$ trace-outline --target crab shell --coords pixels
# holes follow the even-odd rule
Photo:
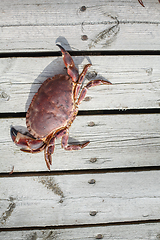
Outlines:
[[[26,115],[26,123],[29,133],[37,139],[44,139],[52,133],[54,134],[61,129],[65,128],[70,126],[78,112],[78,108],[75,102],[74,95],[75,87],[76,85],[69,76],[65,75],[56,75],[52,78],[48,78],[41,86],[38,91],[33,98]]]

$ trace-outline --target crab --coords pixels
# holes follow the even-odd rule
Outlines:
[[[87,71],[91,64],[85,65],[83,70],[80,76],[71,56],[61,45],[57,44],[61,51],[63,58],[64,63],[67,69],[68,74],[64,75],[60,74],[48,79],[43,82],[38,91],[33,98],[26,114],[26,123],[28,131],[27,133],[23,133],[17,130],[13,127],[11,127],[11,136],[13,141],[16,145],[20,147],[23,152],[36,153],[40,152],[44,149],[44,156],[48,169],[50,170],[52,163],[52,159],[51,155],[53,154],[55,146],[55,140],[58,138],[62,138],[61,143],[62,148],[66,150],[77,150],[81,149],[85,147],[90,143],[88,141],[82,144],[68,144],[69,133],[69,129],[76,117],[78,112],[78,107],[82,101],[84,99],[89,88],[102,84],[111,84],[111,82],[103,80],[92,80],[89,82],[81,89],[82,84]]]
[[[139,3],[144,7],[145,7],[142,0],[138,0]],[[158,0],[159,2],[160,4],[160,0]]]

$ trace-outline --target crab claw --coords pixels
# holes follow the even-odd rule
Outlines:
[[[17,146],[21,147],[20,151],[21,150],[26,152],[30,152],[32,153],[42,151],[44,149],[43,145],[44,147],[44,142],[41,140],[37,140],[24,134],[23,134],[18,131],[13,127],[11,127],[11,137],[13,141]]]
[[[74,82],[78,82],[77,81],[79,77],[78,69],[76,68],[73,60],[69,53],[60,45],[58,44],[56,44],[60,49],[61,50],[64,63],[67,69],[67,72]]]

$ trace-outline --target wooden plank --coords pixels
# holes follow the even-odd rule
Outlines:
[[[132,167],[155,166],[160,166],[159,156],[160,148],[160,115],[156,114],[150,115],[146,114],[144,115],[118,115],[78,116],[72,125],[70,131],[70,138],[69,142],[84,142],[90,140],[90,144],[84,149],[77,151],[66,151],[60,147],[60,139],[56,141],[56,147],[53,156],[53,164],[51,168],[53,170],[62,170],[93,169],[100,169],[121,168]],[[19,148],[12,142],[10,135],[10,129],[11,125],[16,126],[25,126],[25,119],[16,119],[1,119],[0,122],[0,172],[10,172],[14,165],[14,172],[46,171],[47,170],[44,159],[43,153],[33,154],[21,152]]]
[[[67,175],[47,176],[3,178],[1,180],[0,194],[1,198],[0,202],[1,204],[0,214],[1,218],[0,224],[2,228],[22,227],[43,226],[75,225],[86,224],[109,223],[113,222],[138,221],[160,219],[160,171],[150,171],[146,172],[124,172],[120,173]]]
[[[94,239],[117,240],[121,239],[126,240],[139,240],[146,239],[144,240],[158,239],[159,235],[160,223],[147,223],[145,224],[122,225],[119,225],[99,227],[94,226],[94,227],[73,228],[65,229],[58,229],[42,230],[19,231],[4,232],[0,232],[0,239],[11,240],[9,239],[16,240],[22,240],[37,239],[52,240],[50,239],[61,240],[63,239],[68,240],[87,240]]]
[[[71,45],[73,50],[87,50],[91,49],[96,50],[159,50],[160,46],[159,40],[160,36],[160,14],[159,16],[160,6],[157,0],[145,2],[145,9],[139,4],[137,0],[132,0],[125,2],[121,0],[119,1],[106,1],[108,2],[94,0],[77,2],[73,1],[68,2],[60,1],[53,1],[49,0],[45,1],[41,0],[37,1],[15,1],[8,0],[0,2],[0,12],[1,18],[0,23],[1,29],[0,48],[0,52],[51,51],[58,51],[54,44],[56,40],[62,42],[68,51]]]
[[[86,110],[111,109],[124,109],[155,108],[160,108],[160,80],[159,82],[160,71],[159,66],[160,60],[160,56],[141,56],[137,55],[135,56],[93,56],[73,57],[74,61],[80,72],[81,72],[85,64],[90,62],[94,65],[89,70],[85,83],[94,78],[99,79],[99,78],[111,81],[114,85],[104,85],[89,89],[86,100],[81,103],[79,110]],[[43,58],[4,58],[0,59],[0,112],[23,112],[27,110],[31,100],[43,81],[48,78],[60,73],[66,74],[63,61],[61,57],[45,57]]]

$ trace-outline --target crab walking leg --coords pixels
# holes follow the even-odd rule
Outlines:
[[[76,68],[73,60],[69,53],[61,46],[58,44],[56,44],[60,49],[61,50],[64,63],[67,68],[67,72],[71,78],[72,78],[73,82],[77,82],[77,81],[79,77],[78,69]]]
[[[84,99],[89,88],[94,87],[92,86],[97,86],[103,84],[113,84],[111,82],[103,80],[93,80],[89,82],[82,90],[78,99],[77,104],[79,105],[83,100]]]
[[[62,138],[61,144],[62,148],[64,148],[66,150],[79,150],[83,148],[89,144],[90,142],[91,141],[87,141],[87,142],[83,144],[73,145],[68,145],[69,132],[68,129],[66,129],[66,133],[65,134]]]
[[[52,165],[52,156],[51,155],[53,154],[55,146],[55,137],[51,138],[51,139],[44,150],[44,153],[46,164],[49,170],[50,170],[50,165]]]
[[[81,85],[88,70],[88,69],[91,65],[92,64],[89,64],[85,65],[85,66],[82,72],[79,77],[77,85],[75,89],[74,98],[76,100],[78,96],[81,86]]]

